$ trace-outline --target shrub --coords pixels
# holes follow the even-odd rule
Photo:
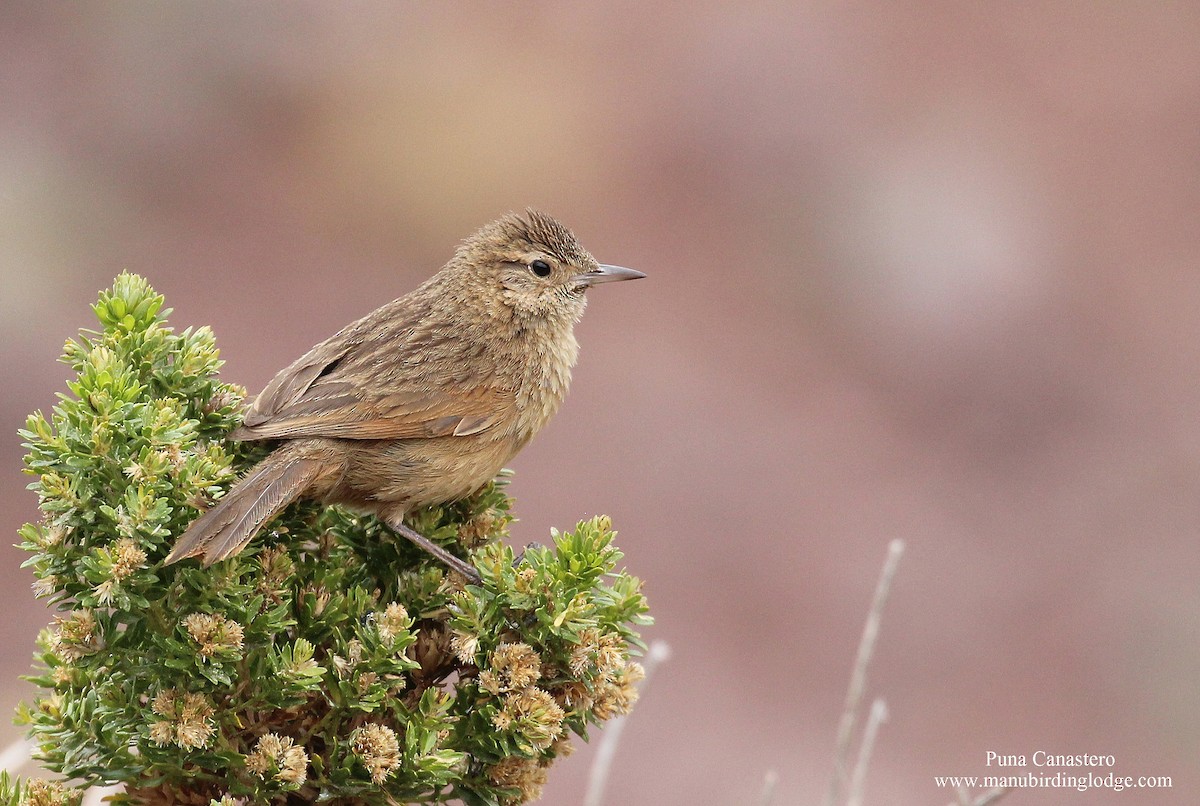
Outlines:
[[[239,555],[205,570],[192,561],[164,567],[161,562],[178,534],[268,448],[222,439],[239,422],[244,389],[218,380],[219,355],[209,328],[172,331],[161,298],[139,277],[123,273],[93,308],[102,328],[67,342],[63,359],[76,375],[48,418],[35,412],[22,432],[43,518],[19,531],[38,594],[61,611],[39,637],[37,698],[20,709],[45,767],[87,786],[123,784],[118,802],[196,804],[327,802],[341,804],[433,803],[459,799],[469,804],[514,804],[538,797],[550,763],[571,751],[571,734],[586,738],[589,726],[630,710],[642,671],[632,657],[643,647],[635,627],[650,623],[639,580],[621,571],[610,520],[599,516],[553,536],[553,548],[531,547],[519,559],[502,541],[512,519],[503,477],[463,501],[414,513],[409,523],[440,545],[469,554],[483,581],[470,586],[373,518],[306,501],[291,506]],[[4,792],[25,802],[70,803],[71,793],[55,783],[6,784]],[[33,801],[29,786],[52,790]]]

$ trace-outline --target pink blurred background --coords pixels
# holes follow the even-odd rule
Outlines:
[[[949,803],[933,775],[984,775],[986,751],[1113,754],[1118,775],[1171,775],[1172,791],[1018,791],[1005,804],[1200,803],[1200,547],[1200,269],[1200,7],[1193,3],[636,3],[550,4],[9,4],[0,15],[0,363],[3,376],[0,500],[5,535],[37,516],[15,431],[31,409],[50,407],[67,374],[56,361],[64,339],[93,322],[88,305],[122,268],[146,275],[174,308],[174,326],[212,324],[227,360],[225,376],[255,390],[311,344],[426,278],[471,230],[503,212],[533,204],[566,220],[598,259],[643,269],[650,279],[596,290],[579,334],[584,349],[570,398],[557,418],[515,462],[520,543],[599,511],[614,516],[629,568],[644,579],[658,623],[646,633],[674,649],[624,731],[609,804],[754,804],[767,769],[780,773],[774,804],[816,803],[824,790],[850,664],[888,540],[906,540],[868,691],[889,703],[866,790],[872,806]],[[23,696],[33,637],[49,616],[32,598],[20,551],[6,549],[0,712]],[[544,803],[580,802],[594,744],[554,769]]]

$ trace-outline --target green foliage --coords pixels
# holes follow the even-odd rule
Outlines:
[[[85,785],[125,784],[119,803],[326,802],[344,804],[465,801],[470,804],[511,804],[537,797],[551,761],[570,750],[569,736],[631,708],[642,668],[629,657],[643,647],[634,626],[650,622],[638,580],[616,570],[621,559],[608,518],[591,519],[519,559],[501,541],[511,520],[502,478],[466,500],[413,514],[412,524],[438,543],[472,558],[484,580],[469,586],[374,519],[307,502],[289,508],[241,554],[205,570],[192,561],[162,566],[174,537],[265,451],[262,447],[222,439],[239,422],[244,390],[217,380],[218,355],[210,329],[171,331],[162,299],[139,277],[122,274],[94,307],[102,328],[67,343],[63,359],[77,375],[48,418],[36,412],[21,432],[44,519],[19,531],[38,594],[62,611],[39,638],[38,669],[30,679],[44,691],[20,710],[46,767]],[[30,802],[20,784],[0,780],[0,803]]]
[[[0,806],[78,806],[82,799],[82,792],[57,782],[50,782],[40,779],[32,779],[25,782],[11,778],[7,772],[0,770]]]

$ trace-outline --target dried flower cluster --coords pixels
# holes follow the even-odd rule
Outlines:
[[[66,661],[75,661],[95,652],[101,647],[96,632],[96,621],[92,611],[85,608],[74,612],[68,617],[55,617],[55,628],[51,631],[50,644],[53,650]]]
[[[535,687],[529,687],[521,690],[510,692],[504,695],[501,709],[492,718],[493,725],[500,730],[519,734],[531,745],[538,750],[546,750],[561,734],[565,712],[546,691]]]
[[[237,623],[221,615],[193,613],[183,618],[183,625],[189,635],[198,646],[199,655],[206,659],[218,656],[230,656],[235,657],[240,654],[244,637],[243,628]]]
[[[20,800],[22,806],[76,806],[80,803],[82,794],[57,782],[52,782],[41,779],[33,779],[28,782],[24,793]]]
[[[151,708],[154,714],[164,718],[150,724],[149,734],[151,741],[160,746],[174,743],[184,749],[201,748],[207,746],[215,731],[212,719],[214,710],[211,704],[203,694],[186,692],[182,693],[173,688],[158,692],[152,701]]]
[[[391,643],[407,632],[412,625],[412,621],[403,605],[393,602],[377,617],[377,627],[380,637],[386,642]]]
[[[20,530],[39,594],[63,611],[40,638],[38,698],[20,711],[48,768],[88,785],[124,784],[129,802],[152,804],[273,804],[315,802],[363,806],[455,800],[471,804],[518,804],[538,797],[553,761],[571,752],[571,737],[632,707],[642,668],[630,659],[642,647],[636,628],[650,621],[638,579],[617,570],[621,558],[607,517],[581,522],[572,532],[552,533],[553,547],[528,549],[519,562],[501,539],[512,521],[502,479],[465,500],[411,514],[412,527],[476,564],[483,582],[470,586],[374,519],[307,502],[290,507],[241,554],[206,570],[191,562],[160,564],[175,539],[265,448],[223,439],[240,422],[241,390],[217,380],[218,357],[211,332],[204,328],[174,333],[166,324],[162,301],[141,279],[123,274],[95,307],[102,329],[68,342],[64,359],[77,376],[49,418],[33,414],[23,432],[43,519]],[[0,777],[0,790],[35,805],[76,803],[79,794],[58,784],[8,785]]]
[[[479,641],[478,636],[459,633],[455,632],[452,636],[451,641],[451,649],[454,653],[457,660],[464,665],[470,665],[474,663],[479,646]]]
[[[531,647],[523,643],[502,643],[490,654],[488,667],[479,674],[479,684],[492,694],[525,689],[537,682],[541,675],[541,658]]]
[[[517,792],[517,796],[511,799],[521,803],[540,798],[547,779],[547,768],[538,759],[518,757],[505,757],[489,768],[488,777],[497,786]]]
[[[400,764],[400,754],[399,741],[395,731],[385,725],[370,723],[357,729],[351,737],[354,753],[369,773],[372,781],[380,785]]]
[[[286,785],[297,787],[305,782],[309,760],[303,748],[296,746],[293,739],[272,733],[268,733],[260,737],[253,752],[246,756],[246,768],[261,779],[272,778]]]

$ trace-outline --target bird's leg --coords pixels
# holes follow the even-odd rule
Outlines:
[[[404,524],[402,518],[394,518],[387,521],[388,525],[395,531],[451,568],[466,577],[471,584],[480,584],[481,578],[477,570],[466,562]]]

